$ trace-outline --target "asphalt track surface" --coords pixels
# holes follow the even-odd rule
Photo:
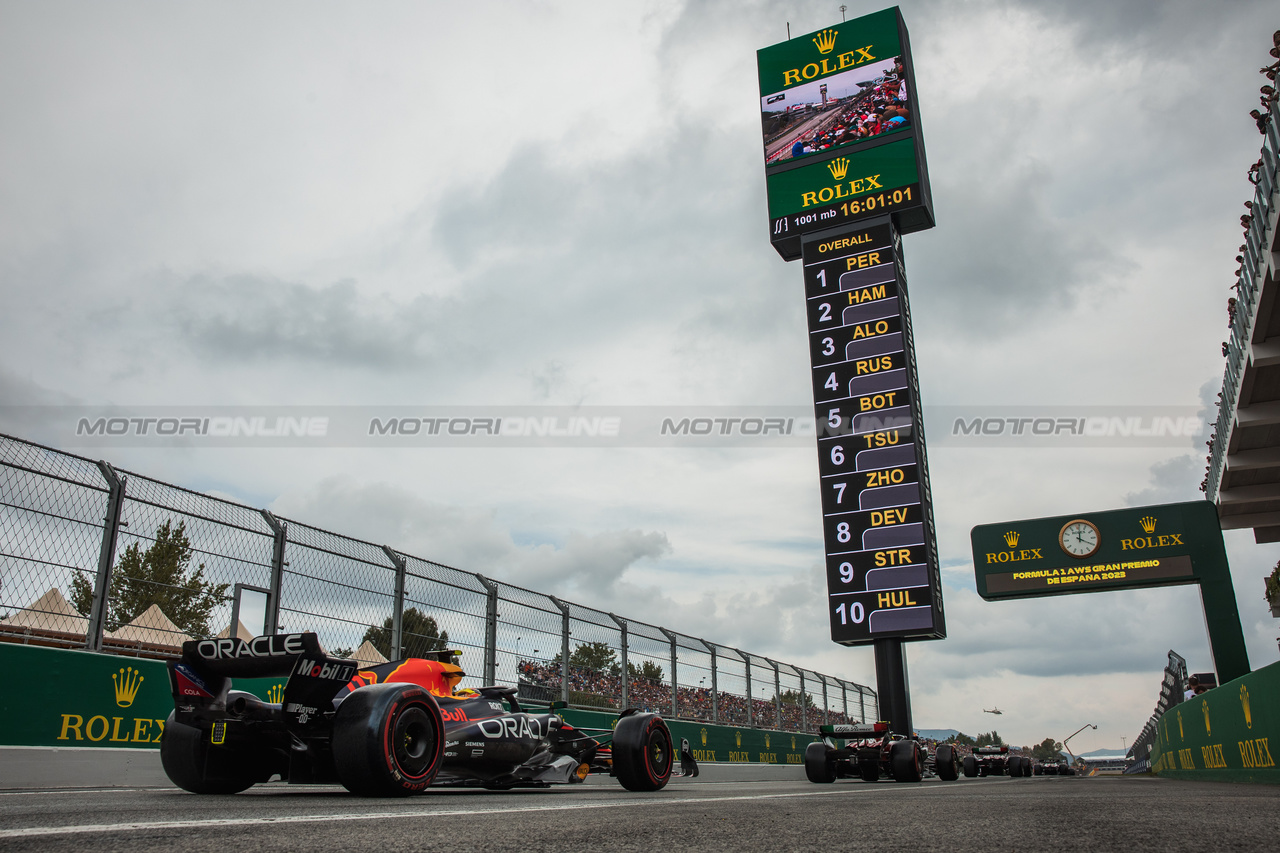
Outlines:
[[[203,797],[163,788],[0,792],[0,850],[182,851],[369,850],[392,851],[648,851],[867,850],[920,851],[1264,851],[1277,849],[1280,791],[1275,786],[1170,781],[1147,777],[989,778],[907,785],[845,781],[823,786],[802,782],[703,782],[679,779],[659,794],[631,794],[604,778],[585,785],[524,792],[434,791],[406,800],[369,800],[352,797],[340,788],[266,785],[236,796]]]

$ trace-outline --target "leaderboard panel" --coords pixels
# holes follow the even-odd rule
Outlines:
[[[804,268],[815,410],[832,640],[851,646],[889,637],[931,639],[946,636],[914,363],[909,310],[895,232],[887,219],[877,224],[844,230],[804,242]]]

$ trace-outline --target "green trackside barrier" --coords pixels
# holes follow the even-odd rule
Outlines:
[[[666,720],[677,749],[682,739],[688,740],[694,759],[699,762],[785,764],[802,766],[805,747],[818,736],[791,732],[766,730],[674,720]],[[570,724],[583,728],[611,729],[617,724],[617,713],[562,709],[557,712]]]
[[[158,749],[165,719],[174,709],[164,662],[81,651],[0,643],[0,670],[12,673],[11,689],[0,692],[0,745],[21,746]],[[688,739],[696,760],[704,762],[789,764],[802,766],[804,749],[814,737],[795,733],[675,721],[667,721],[674,740]],[[285,678],[237,679],[234,686],[268,701],[279,702]],[[572,726],[612,729],[618,718],[613,713],[563,709],[559,712]]]
[[[1157,737],[1151,754],[1152,772],[1162,777],[1208,781],[1257,782],[1280,784],[1280,774],[1275,761],[1280,754],[1280,666],[1279,662],[1226,683],[1199,696],[1175,706],[1161,716],[1157,724]]]

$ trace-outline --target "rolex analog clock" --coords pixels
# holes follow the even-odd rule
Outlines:
[[[1100,534],[1098,528],[1091,522],[1079,519],[1067,522],[1062,528],[1059,535],[1060,545],[1065,552],[1073,557],[1084,558],[1093,554],[1098,548],[1100,544]]]

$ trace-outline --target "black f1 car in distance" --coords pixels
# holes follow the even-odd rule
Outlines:
[[[536,713],[522,709],[513,687],[492,687],[455,691],[464,671],[453,663],[455,652],[441,653],[439,661],[413,658],[362,669],[356,661],[328,657],[313,632],[240,639],[199,640],[184,643],[182,657],[168,663],[175,708],[161,735],[161,764],[176,786],[200,794],[232,794],[277,775],[289,783],[337,783],[362,796],[407,796],[433,785],[471,785],[497,789],[579,783],[590,773],[610,773],[629,791],[655,791],[664,787],[672,776],[673,744],[666,724],[658,715],[624,710],[614,731],[574,728],[555,713]],[[231,689],[231,679],[288,676],[280,704],[264,702],[250,693]]]
[[[1030,758],[1009,754],[1009,747],[1005,745],[976,747],[970,755],[963,759],[963,772],[966,777],[971,777],[994,775],[1007,775],[1013,777],[1028,777],[1032,775],[1032,763]]]
[[[953,781],[959,777],[958,757],[950,744],[941,744],[931,757],[925,747],[916,740],[891,733],[888,722],[823,725],[819,730],[824,739],[807,745],[804,760],[806,775],[810,782],[829,783],[838,778],[857,777],[873,783],[885,775],[899,782],[921,782],[927,765],[944,781]],[[847,739],[845,746],[837,748],[834,738]]]

